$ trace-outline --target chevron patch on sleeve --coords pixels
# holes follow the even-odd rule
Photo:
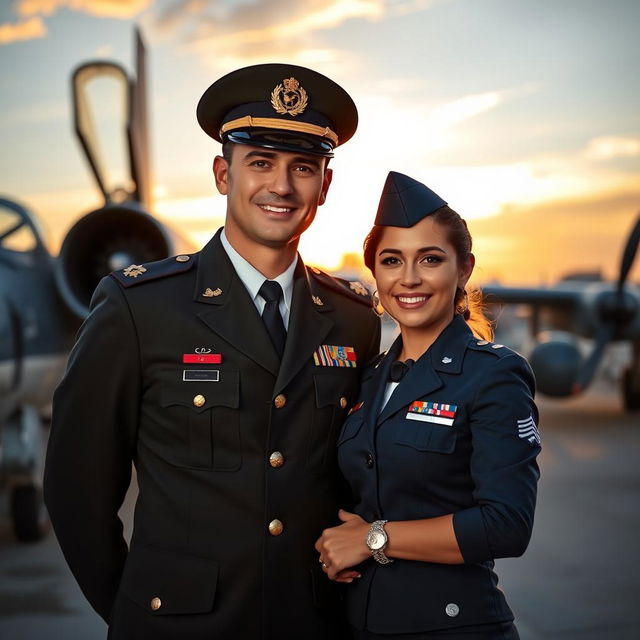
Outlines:
[[[521,439],[526,439],[532,446],[536,444],[540,445],[541,441],[537,426],[531,414],[529,417],[521,420],[517,420],[518,434]]]

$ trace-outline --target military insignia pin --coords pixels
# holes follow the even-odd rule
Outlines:
[[[216,297],[222,294],[222,290],[218,288],[214,290],[210,289],[212,288],[207,287],[202,295],[204,296],[202,297]]]
[[[355,405],[349,410],[348,415],[350,415],[355,412],[361,409],[364,403],[365,402],[360,402]]]
[[[356,293],[363,296],[367,296],[368,292],[364,285],[358,281],[353,281],[349,283],[350,288]]]
[[[314,352],[314,362],[316,366],[357,367],[356,353],[353,347],[346,346],[322,345]]]
[[[323,306],[324,303],[320,297],[313,295],[312,294],[312,299],[315,305],[319,306]]]
[[[300,85],[299,81],[293,77],[285,79],[272,90],[271,97],[271,103],[275,111],[280,114],[294,116],[302,113],[306,109],[308,102],[308,97],[306,92]]]
[[[406,419],[428,422],[450,426],[454,425],[453,424],[457,409],[457,405],[431,402],[414,401],[409,407]]]
[[[132,277],[135,278],[147,271],[147,270],[144,266],[133,264],[123,270],[123,274],[128,277]]]

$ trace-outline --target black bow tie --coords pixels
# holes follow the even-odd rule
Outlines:
[[[392,382],[400,382],[401,380],[406,374],[410,369],[414,363],[414,360],[408,358],[405,362],[397,361],[393,362],[390,368],[389,373],[389,380]]]

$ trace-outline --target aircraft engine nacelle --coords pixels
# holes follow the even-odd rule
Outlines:
[[[100,279],[112,271],[136,264],[162,259],[174,254],[174,243],[162,224],[147,213],[135,201],[109,205],[85,215],[70,230],[64,240],[56,265],[56,282],[63,298],[71,310],[83,320],[88,313],[91,297]]]
[[[571,395],[574,391],[574,386],[583,363],[583,358],[573,335],[565,332],[555,331],[540,333],[539,342],[528,357],[536,378],[536,387],[543,394],[554,397],[563,397]]]

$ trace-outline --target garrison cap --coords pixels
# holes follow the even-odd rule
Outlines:
[[[231,142],[332,157],[334,148],[350,139],[357,128],[358,116],[354,102],[345,90],[326,76],[305,67],[286,64],[260,64],[239,69],[224,76],[211,85],[202,96],[197,107],[197,120],[207,134],[219,142]]]
[[[425,185],[403,174],[392,171],[388,175],[383,190],[376,215],[375,224],[382,226],[411,227],[424,218],[447,204],[444,200]]]

